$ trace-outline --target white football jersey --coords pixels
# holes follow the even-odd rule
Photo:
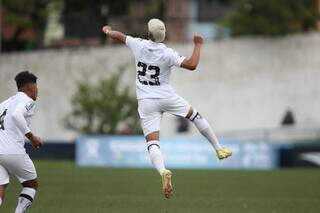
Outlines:
[[[137,74],[136,83],[136,89],[137,99],[152,98],[166,98],[170,97],[175,93],[173,89],[169,84],[169,80],[171,72],[171,68],[174,66],[180,67],[181,64],[185,58],[181,56],[175,51],[162,43],[158,43],[148,40],[138,38],[134,38],[130,36],[126,36],[126,45],[131,49],[133,53],[135,58]]]
[[[31,117],[34,115],[35,103],[32,99],[22,92],[18,92],[17,94],[11,97],[0,104],[0,154],[25,154],[25,150],[24,146],[25,142],[25,134],[30,132],[29,126],[30,126]]]

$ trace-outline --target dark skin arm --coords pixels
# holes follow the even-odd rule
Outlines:
[[[201,46],[203,42],[203,41],[202,37],[198,34],[195,34],[194,37],[193,42],[194,40],[194,47],[193,52],[190,58],[186,59],[181,63],[181,67],[190,70],[195,70],[197,67],[199,63],[200,58],[200,54]]]
[[[40,137],[36,136],[31,132],[29,132],[26,134],[24,135],[29,139],[31,143],[34,148],[40,148],[42,146],[43,142]]]
[[[125,44],[126,42],[126,35],[124,33],[117,31],[111,30],[113,29],[109,26],[107,25],[102,28],[102,31],[111,38],[117,40],[122,43]]]

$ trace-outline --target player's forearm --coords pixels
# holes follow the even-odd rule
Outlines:
[[[200,56],[201,44],[195,44],[193,51],[193,52],[190,58],[185,60],[182,64],[182,67],[190,70],[194,70],[196,69],[198,65],[200,60]]]
[[[31,142],[34,136],[32,132],[31,131],[26,134],[25,135]]]
[[[125,44],[126,42],[126,35],[123,33],[118,31],[114,31],[112,30],[108,32],[108,34],[111,38],[119,41],[120,42]]]
[[[194,65],[195,70],[198,65],[200,60],[200,52],[201,46],[200,44],[196,44],[194,47],[192,55],[190,58],[190,62],[193,67]]]

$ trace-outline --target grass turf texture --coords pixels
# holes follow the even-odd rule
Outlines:
[[[226,213],[256,212],[263,213],[316,213],[320,212],[320,170],[304,170],[300,169],[268,171],[183,170],[173,170],[175,191],[174,196],[171,200],[165,200],[161,193],[161,179],[155,170],[138,169],[78,168],[72,162],[56,161],[35,161],[40,181],[40,187],[33,206],[28,212],[33,213],[141,213],[207,213],[211,212]],[[7,213],[13,212],[17,201],[17,196],[21,189],[17,181],[12,181],[7,191],[4,204],[0,208],[0,212]]]

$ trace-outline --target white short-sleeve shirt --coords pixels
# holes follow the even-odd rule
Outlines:
[[[185,58],[172,49],[167,47],[164,43],[158,43],[148,40],[126,36],[126,44],[132,51],[134,55],[135,59],[137,73],[136,84],[136,89],[137,99],[154,98],[166,98],[170,97],[175,93],[169,82],[171,72],[171,68],[174,66],[179,67]]]
[[[17,94],[0,103],[0,154],[25,154],[25,150],[24,146],[25,142],[25,134],[31,131],[29,128],[32,116],[34,115],[35,103],[32,99],[22,92],[18,92]],[[19,113],[21,119],[19,121],[15,115]]]

